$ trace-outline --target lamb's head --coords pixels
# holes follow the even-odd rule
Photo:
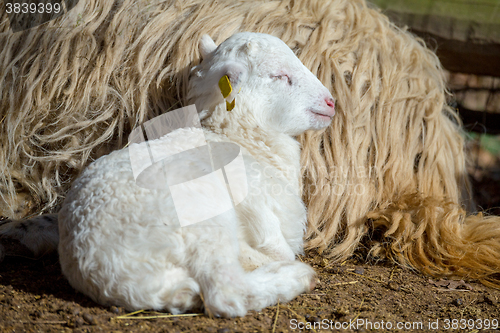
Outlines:
[[[195,103],[201,118],[221,117],[232,118],[238,123],[284,133],[294,136],[311,129],[321,129],[328,126],[334,113],[334,100],[327,88],[306,68],[287,45],[278,38],[266,34],[254,33],[238,33],[229,38],[217,47],[211,38],[205,34],[202,38],[199,47],[203,60],[200,65],[193,68],[189,84],[189,101]],[[230,102],[235,98],[235,108],[226,112],[226,102],[217,83],[226,74],[232,86],[232,94],[225,99]]]

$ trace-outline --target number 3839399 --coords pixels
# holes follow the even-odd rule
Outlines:
[[[38,13],[40,14],[49,13],[53,13],[58,14],[61,10],[61,3],[28,3],[10,2],[5,3],[6,14],[34,14]]]

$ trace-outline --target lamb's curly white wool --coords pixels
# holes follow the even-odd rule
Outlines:
[[[146,308],[163,309],[177,313],[204,305],[207,311],[220,316],[243,316],[249,310],[257,310],[280,301],[285,302],[314,287],[314,271],[307,265],[295,260],[295,255],[301,252],[306,223],[306,210],[299,193],[299,145],[293,137],[307,130],[326,128],[334,113],[333,99],[330,93],[281,40],[265,34],[238,33],[217,47],[209,36],[203,36],[199,45],[203,60],[200,65],[193,68],[190,80],[190,100],[200,112],[205,138],[210,142],[233,142],[240,146],[244,155],[249,191],[245,199],[232,210],[206,221],[187,227],[175,227],[168,223],[176,218],[169,188],[149,189],[138,186],[134,178],[129,155],[131,147],[114,152],[93,162],[73,184],[59,214],[59,252],[63,273],[75,288],[102,304],[123,306],[129,310]],[[172,152],[183,151],[202,130],[194,128],[183,128],[148,143]],[[228,99],[236,98],[234,110],[227,111],[225,101],[218,86],[219,78],[228,76],[234,91]]]

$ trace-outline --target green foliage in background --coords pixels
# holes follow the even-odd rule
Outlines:
[[[469,133],[468,137],[472,140],[479,140],[480,145],[486,150],[495,155],[496,156],[500,156],[500,136],[496,135],[481,134],[473,133]]]

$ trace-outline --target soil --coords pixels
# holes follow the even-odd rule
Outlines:
[[[121,308],[100,306],[73,289],[61,274],[57,256],[53,255],[36,260],[23,257],[6,257],[0,268],[0,332],[215,332],[219,333],[240,332],[321,332],[340,331],[344,332],[395,331],[400,324],[400,331],[437,332],[460,331],[476,332],[481,328],[500,327],[500,291],[472,282],[433,280],[406,269],[385,263],[374,265],[365,263],[355,257],[341,264],[333,265],[326,259],[311,252],[299,259],[312,265],[318,273],[317,287],[310,293],[301,295],[291,302],[267,308],[259,312],[252,311],[242,318],[231,319],[211,318],[206,315],[193,313],[186,316],[170,316],[166,313],[144,311],[130,315]]]

